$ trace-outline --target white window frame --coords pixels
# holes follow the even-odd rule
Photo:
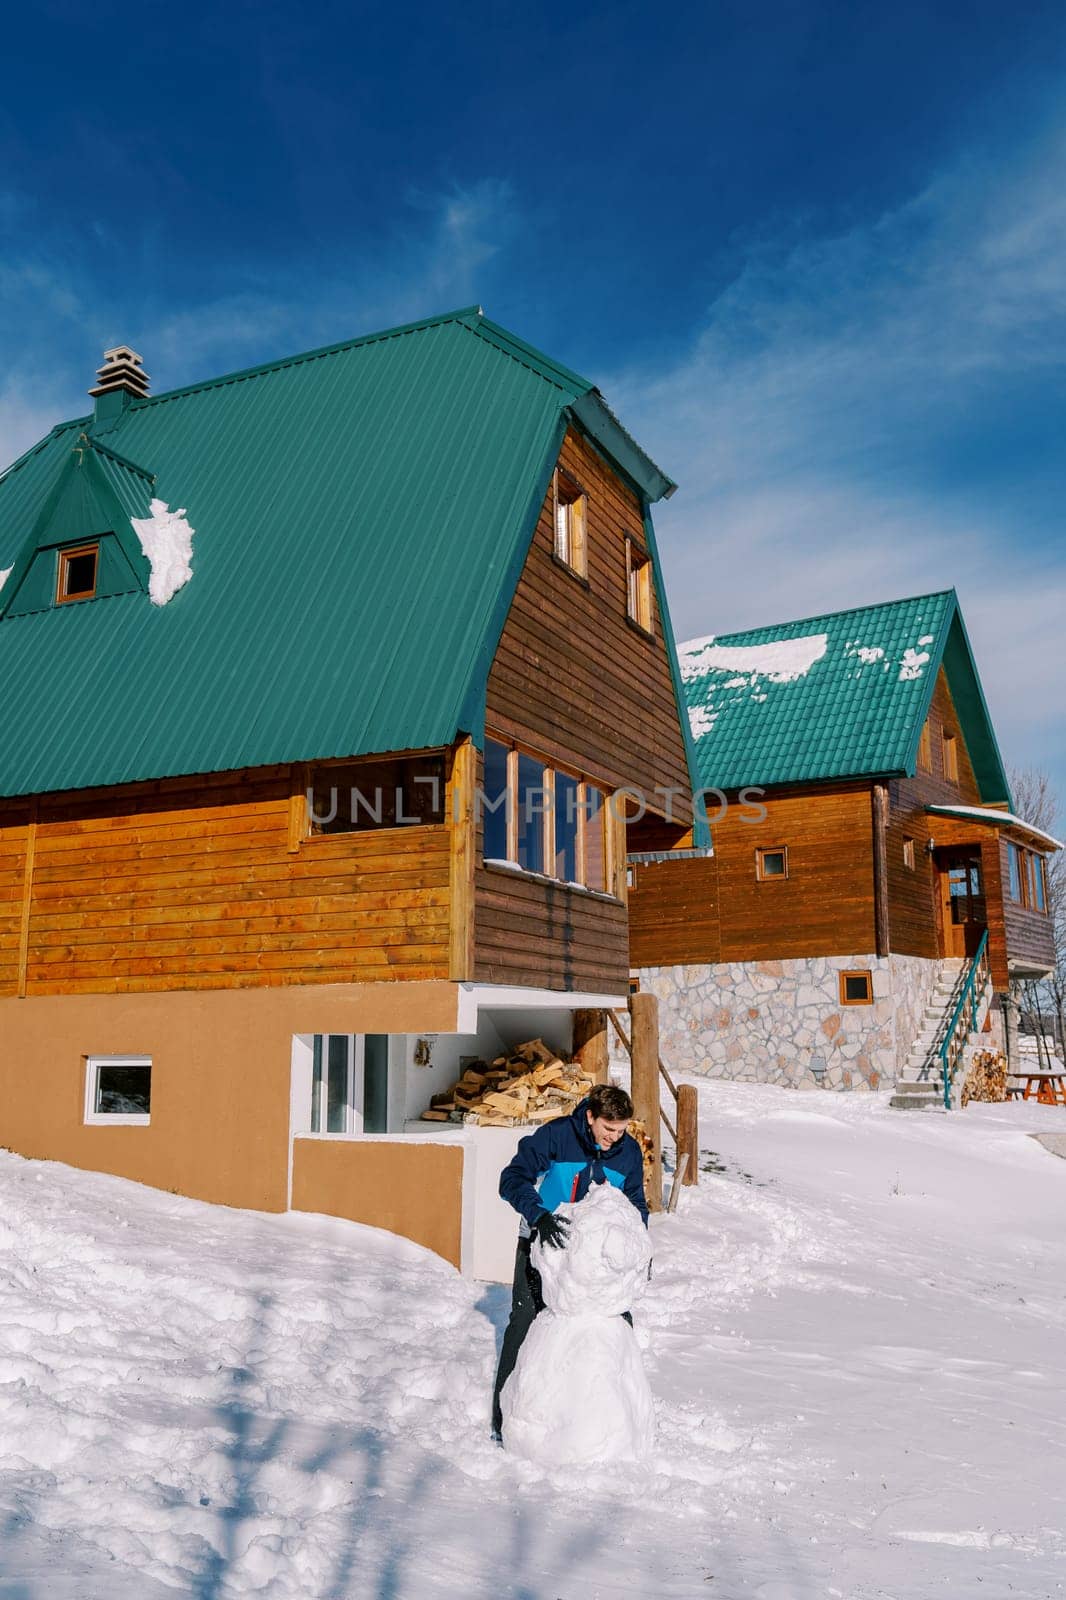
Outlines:
[[[364,1100],[366,1049],[366,1034],[323,1034],[323,1072],[318,1088],[318,1128],[314,1128],[315,1114],[315,1091],[313,1057],[314,1035],[309,1036],[311,1044],[311,1059],[309,1064],[306,1127],[311,1137],[332,1138],[347,1138],[364,1135]],[[330,1038],[342,1038],[347,1041],[346,1060],[346,1082],[344,1128],[329,1130],[326,1126],[328,1111],[328,1059]],[[396,1080],[396,1059],[392,1036],[388,1035],[386,1050],[386,1133],[395,1120],[394,1088]]]
[[[153,1064],[150,1056],[127,1054],[117,1055],[97,1055],[86,1057],[85,1093],[84,1102],[84,1121],[86,1125],[101,1126],[149,1126],[151,1119],[150,1114],[112,1113],[96,1111],[95,1106],[97,1095],[99,1069],[103,1066],[146,1066],[151,1070]]]

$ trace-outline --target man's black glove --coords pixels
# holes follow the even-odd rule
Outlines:
[[[566,1247],[570,1223],[568,1219],[556,1216],[545,1210],[539,1215],[534,1225],[534,1230],[542,1246],[550,1246],[557,1249]]]

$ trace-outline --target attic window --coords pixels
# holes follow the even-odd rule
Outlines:
[[[96,542],[73,547],[59,552],[56,600],[57,604],[88,599],[94,597],[96,589],[99,547]]]
[[[944,775],[946,780],[957,784],[959,775],[956,739],[954,735],[945,731],[942,735]]]
[[[639,548],[631,538],[626,538],[627,597],[627,614],[630,620],[648,634],[652,633],[651,563],[647,554]]]
[[[576,483],[557,470],[554,477],[555,530],[554,539],[554,552],[557,558],[578,575],[584,578],[587,574],[587,496]]]

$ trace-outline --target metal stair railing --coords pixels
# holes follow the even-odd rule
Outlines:
[[[990,983],[990,970],[988,956],[988,932],[986,928],[968,967],[963,969],[963,981],[946,1029],[938,1048],[945,1109],[951,1110],[951,1087],[970,1033],[976,1030],[980,1003]]]

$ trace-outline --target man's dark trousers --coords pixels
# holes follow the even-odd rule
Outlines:
[[[510,1317],[504,1335],[493,1394],[492,1425],[494,1431],[499,1433],[502,1422],[500,1398],[503,1387],[514,1368],[520,1348],[535,1318],[543,1308],[540,1273],[532,1266],[530,1258],[531,1237],[520,1237],[517,1245]]]

